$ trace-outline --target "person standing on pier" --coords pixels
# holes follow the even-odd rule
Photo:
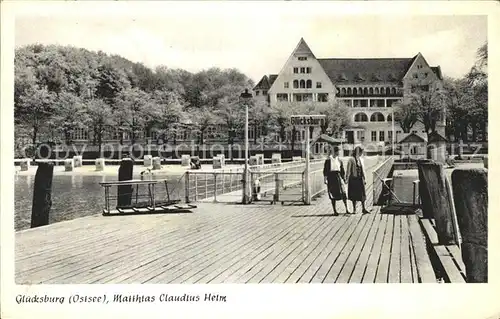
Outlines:
[[[326,160],[324,164],[323,175],[324,175],[325,183],[327,186],[328,194],[331,201],[334,212],[334,217],[339,215],[336,208],[336,200],[343,200],[346,209],[346,213],[349,214],[347,203],[346,187],[345,176],[345,172],[344,167],[342,161],[338,158],[339,152],[339,148],[336,146],[330,149],[330,155]]]
[[[348,199],[352,201],[353,209],[353,213],[357,212],[356,211],[356,203],[360,200],[362,207],[362,213],[365,214],[371,213],[365,208],[366,193],[365,189],[366,179],[365,180],[366,175],[363,160],[361,157],[363,153],[363,149],[358,145],[353,152],[353,156],[349,160],[347,166],[346,179],[348,183]]]

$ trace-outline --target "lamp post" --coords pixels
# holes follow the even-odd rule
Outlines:
[[[245,106],[245,151],[243,185],[242,204],[246,204],[250,203],[250,182],[248,166],[249,154],[249,137],[248,128],[249,120],[248,101],[254,96],[248,92],[248,89],[244,89],[246,90],[240,95],[240,100]]]

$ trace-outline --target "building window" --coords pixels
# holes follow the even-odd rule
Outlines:
[[[354,121],[357,122],[367,122],[368,120],[368,116],[364,113],[357,113],[354,118]]]
[[[267,91],[265,90],[263,90],[262,94],[265,95],[267,95]]]
[[[392,116],[390,113],[387,117],[387,121],[390,122],[392,122]]]
[[[414,73],[413,76],[414,79],[417,79],[418,78],[418,74],[416,73]]]
[[[257,90],[256,92],[256,96],[259,96],[260,93],[261,92]]]
[[[357,95],[357,88],[353,88],[353,95]]]
[[[322,88],[322,83],[320,82],[316,82],[316,88]]]
[[[328,93],[318,93],[318,102],[328,102]]]
[[[368,89],[366,87],[363,89],[363,93],[364,95],[368,95]]]
[[[347,95],[351,95],[352,93],[351,88],[347,88]]]
[[[306,61],[307,59],[307,57],[301,56],[297,58],[299,59],[297,60],[302,61]]]
[[[378,95],[379,95],[379,88],[375,88],[375,94]]]
[[[346,90],[347,89],[343,88],[341,90],[341,95],[346,95]]]
[[[284,82],[284,88],[289,88],[289,82]]]
[[[393,132],[392,131],[388,131],[388,140],[391,141],[392,141],[393,133],[392,135]]]
[[[386,104],[387,107],[392,107],[394,103],[398,102],[398,100],[396,99],[387,99]]]
[[[305,73],[305,67],[301,67],[300,69],[300,73]]]
[[[428,92],[429,90],[429,85],[424,85],[420,86],[423,91]]]
[[[311,67],[307,67],[306,69],[306,73],[309,73],[307,74],[311,73],[312,70]]]
[[[278,93],[277,96],[277,100],[280,102],[288,101],[288,94],[284,93]]]
[[[293,88],[299,88],[299,81],[298,80],[294,80],[293,83]]]
[[[385,93],[385,88],[383,87],[379,90],[381,90],[381,95],[384,95]]]
[[[372,95],[373,95],[374,91],[373,92],[373,88],[369,88],[369,94]]]
[[[428,72],[425,72],[424,75],[425,78],[429,77],[428,76]]]
[[[380,131],[379,134],[379,141],[384,142],[385,140],[385,131]]]
[[[293,100],[297,102],[303,102],[312,101],[312,94],[310,93],[304,93],[302,94],[298,93],[293,95]]]
[[[393,96],[394,95],[396,94],[396,88],[392,88],[391,92]]]
[[[298,67],[294,67],[293,69],[293,73],[298,74],[299,73],[298,69],[299,71]]]
[[[371,114],[370,121],[373,122],[384,122],[385,120],[384,115],[382,113],[378,112]]]
[[[376,131],[372,131],[371,134],[371,140],[372,142],[376,142],[377,140],[377,133]]]
[[[300,80],[300,88],[305,88],[305,81],[304,80]]]
[[[307,80],[306,83],[306,88],[312,88],[312,81],[311,80]]]

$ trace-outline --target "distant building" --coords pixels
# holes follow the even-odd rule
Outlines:
[[[343,101],[351,108],[352,125],[343,131],[338,137],[346,139],[357,144],[370,144],[388,145],[392,140],[393,104],[405,98],[415,85],[419,85],[425,90],[430,88],[438,90],[442,88],[442,74],[439,66],[431,67],[420,52],[412,58],[317,58],[304,40],[300,39],[299,43],[282,68],[279,74],[264,75],[253,89],[255,100],[268,100],[271,106],[281,103],[292,105],[292,103],[325,103],[336,98]],[[444,111],[437,125],[437,132],[444,136],[446,120]],[[403,137],[403,129],[394,121],[395,143]],[[417,123],[412,128],[410,133],[425,133],[422,123]],[[304,132],[297,132],[297,139],[301,140],[305,136]]]

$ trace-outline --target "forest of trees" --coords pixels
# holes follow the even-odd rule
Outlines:
[[[470,70],[464,77],[457,79],[446,77],[443,82],[443,88],[439,90],[435,88],[424,90],[418,87],[408,98],[405,102],[396,106],[395,113],[395,118],[405,133],[409,133],[414,124],[422,122],[428,135],[436,130],[436,123],[441,115],[441,110],[446,110],[446,137],[450,140],[468,142],[487,141],[488,119],[488,78],[487,74],[488,56],[488,47],[486,43],[477,50],[477,60]],[[482,132],[479,139],[478,132]]]
[[[100,148],[106,133],[112,130],[119,141],[123,143],[123,133],[127,133],[131,145],[145,132],[148,137],[153,129],[157,137],[165,142],[174,143],[179,129],[188,125],[196,134],[198,144],[203,144],[208,129],[212,126],[223,127],[220,138],[226,139],[229,145],[242,136],[244,124],[244,108],[239,95],[246,89],[253,89],[253,81],[237,70],[212,68],[195,73],[163,66],[152,69],[121,57],[74,47],[35,44],[17,48],[15,52],[15,131],[17,148],[23,147],[21,140],[35,146],[38,142],[72,143],[72,133],[81,128],[90,130],[91,142]],[[329,107],[322,106],[317,109],[311,104],[293,107],[283,107],[279,105],[271,109],[268,103],[249,100],[250,123],[259,127],[264,139],[273,139],[275,134],[285,141],[285,133],[291,131],[294,139],[295,128],[289,127],[289,116],[294,113],[319,113],[327,115],[329,124],[321,130],[332,134],[348,124],[348,109],[337,102],[328,103]]]

